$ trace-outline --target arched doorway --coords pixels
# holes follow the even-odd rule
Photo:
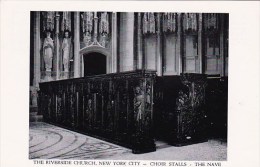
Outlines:
[[[106,74],[108,72],[106,71],[107,67],[106,56],[100,53],[96,52],[92,52],[83,55],[84,63],[84,76],[89,76],[102,74]]]

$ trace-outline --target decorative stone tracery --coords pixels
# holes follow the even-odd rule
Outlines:
[[[203,14],[204,24],[205,31],[206,30],[218,30],[219,26],[219,19],[218,14],[214,13],[209,13],[211,14]]]
[[[196,32],[198,29],[198,23],[197,14],[195,13],[184,13],[183,18],[183,27],[186,32],[189,31]]]
[[[156,27],[155,18],[155,14],[153,12],[149,13],[147,13],[147,12],[143,14],[143,34],[152,34],[156,33]]]
[[[51,11],[47,11],[49,12],[42,12],[43,22],[43,31],[52,31],[54,30],[55,18],[55,12]]]
[[[177,17],[178,17],[177,13],[164,13],[162,19],[163,23],[162,28],[163,26],[163,32],[173,32],[173,33],[177,32]]]
[[[102,12],[104,13],[101,13],[100,23],[99,25],[100,41],[101,46],[106,47],[107,35],[108,37],[109,31],[109,18],[107,12]]]
[[[63,15],[61,25],[61,30],[62,32],[69,31],[71,32],[71,12],[66,12],[68,11],[64,12],[63,11]]]
[[[91,43],[91,38],[92,34],[91,36],[93,29],[93,16],[94,16],[93,12],[83,12],[81,15],[82,23],[83,39],[84,42],[86,46],[89,46]]]

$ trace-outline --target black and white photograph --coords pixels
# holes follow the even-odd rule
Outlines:
[[[110,167],[213,167],[258,167],[260,163],[260,58],[260,2],[228,1],[119,1],[99,0],[87,1],[79,0],[73,1],[67,0],[51,1],[5,0],[0,2],[0,129],[0,167],[44,167],[55,166],[72,167],[76,166],[91,167],[105,166]]]
[[[30,16],[30,123],[29,159],[103,159],[174,160],[200,160],[223,161],[227,160],[228,76],[228,47],[229,13],[206,13],[110,12],[31,11]]]

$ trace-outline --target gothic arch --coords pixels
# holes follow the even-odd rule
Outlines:
[[[83,78],[84,74],[84,55],[86,55],[86,56],[90,53],[94,53],[94,52],[102,54],[106,56],[106,73],[111,73],[111,54],[110,50],[99,46],[87,46],[89,47],[82,48],[79,53],[80,53],[81,61],[81,75]]]

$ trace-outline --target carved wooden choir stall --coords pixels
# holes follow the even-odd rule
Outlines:
[[[168,143],[176,145],[181,145],[205,139],[206,115],[204,106],[205,96],[206,76],[201,74],[183,74],[180,76],[156,77],[155,71],[138,71],[119,73],[99,75],[82,78],[56,81],[40,83],[40,108],[46,122],[50,123],[90,135],[118,144],[131,148],[134,153],[141,153],[155,151],[155,146],[154,139],[157,138],[165,139]]]
[[[91,135],[131,148],[134,153],[139,153],[155,151],[155,147],[153,135],[153,89],[155,74],[155,72],[147,71],[136,71],[134,72],[129,72],[114,74],[98,75],[89,77],[40,83],[40,108],[46,122]]]
[[[179,76],[165,76],[156,78],[155,93],[155,104],[154,108],[156,137],[160,139],[164,140],[171,144],[178,146],[189,144],[189,143],[200,142],[207,138],[207,115],[205,107],[205,89],[207,82],[206,75],[201,74],[186,73]]]

